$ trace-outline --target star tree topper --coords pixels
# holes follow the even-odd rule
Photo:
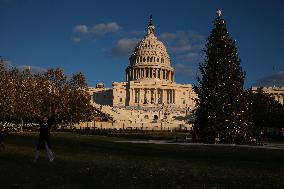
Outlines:
[[[219,8],[216,12],[217,16],[220,17],[222,13],[222,12]]]

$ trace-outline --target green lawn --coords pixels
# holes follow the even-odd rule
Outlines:
[[[7,139],[7,151],[0,151],[0,189],[15,188],[25,188],[29,189],[36,188],[124,188],[181,188],[185,189],[198,188],[208,188],[212,189],[227,188],[284,188],[284,150],[271,150],[248,148],[213,146],[189,146],[167,145],[143,144],[115,143],[113,141],[122,139],[100,136],[81,135],[70,133],[52,133],[52,142],[56,158],[53,163],[49,163],[44,150],[40,160],[36,163],[32,162],[33,156],[34,144],[36,140],[36,134],[18,134],[10,135]]]

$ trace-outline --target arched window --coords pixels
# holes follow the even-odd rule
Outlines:
[[[151,57],[150,60],[150,62],[153,62],[153,57]]]
[[[159,58],[157,58],[157,62],[159,62]]]
[[[149,56],[148,58],[147,56],[147,62],[151,61],[150,60]]]
[[[146,62],[146,58],[144,56],[143,61],[144,62]]]

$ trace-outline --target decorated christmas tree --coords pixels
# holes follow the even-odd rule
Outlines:
[[[199,98],[197,111],[196,112],[196,120],[194,126],[194,130],[199,140],[206,142],[213,143],[217,141],[223,143],[248,143],[251,135],[251,117],[248,110],[249,106],[243,86],[244,84],[245,74],[240,65],[240,59],[237,52],[236,42],[230,37],[227,31],[225,20],[222,18],[220,9],[218,10],[212,31],[208,39],[204,50],[205,56],[204,61],[199,66],[201,76],[197,78],[199,83],[195,88]]]

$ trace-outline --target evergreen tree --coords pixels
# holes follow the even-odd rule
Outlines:
[[[204,62],[199,65],[201,76],[197,78],[199,83],[195,88],[199,98],[194,129],[199,139],[205,142],[214,143],[215,138],[219,138],[221,143],[247,143],[251,134],[251,120],[249,110],[249,102],[246,97],[246,94],[243,87],[244,83],[245,75],[240,65],[240,58],[238,57],[236,44],[227,31],[225,20],[222,18],[220,9],[217,12],[217,16],[214,22],[214,27],[208,39],[204,50],[205,54]]]
[[[252,118],[253,126],[253,130],[254,136],[258,136],[261,131],[266,127],[267,128],[281,128],[283,127],[284,117],[284,105],[275,100],[275,98],[269,94],[264,93],[262,89],[263,88],[259,88],[256,93],[254,93],[250,92],[251,109],[250,107]]]

